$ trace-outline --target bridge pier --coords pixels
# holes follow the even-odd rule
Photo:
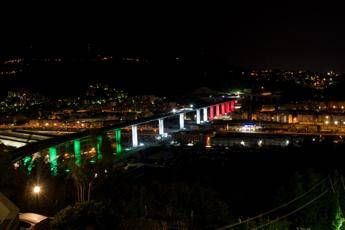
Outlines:
[[[203,108],[203,122],[207,122],[208,118],[207,110],[207,106],[206,108]]]
[[[116,153],[120,153],[122,152],[121,137],[121,129],[116,129],[115,132],[116,149]]]
[[[160,119],[158,120],[159,124],[159,135],[164,135],[164,120],[162,119]]]
[[[210,106],[210,110],[209,119],[212,121],[214,118],[214,107],[212,106]]]
[[[196,112],[196,123],[199,124],[201,123],[200,110],[201,109],[197,109]]]
[[[80,140],[77,139],[73,141],[74,146],[75,162],[76,165],[79,166],[81,165],[81,149]]]
[[[138,138],[137,129],[137,125],[133,125],[131,126],[132,130],[132,147],[137,147],[138,145]]]
[[[100,134],[98,137],[97,135],[97,145],[96,143],[97,158],[98,160],[102,160],[103,157],[102,152],[102,146],[103,138]]]
[[[225,107],[226,113],[229,113],[230,111],[230,104],[229,103],[231,102],[227,101],[225,105],[227,105]]]
[[[218,103],[216,106],[216,116],[217,118],[220,114],[220,108]]]
[[[179,116],[179,123],[180,129],[184,129],[185,128],[184,125],[184,113],[180,113]]]
[[[49,158],[51,174],[54,176],[57,176],[58,170],[58,163],[57,152],[57,148],[55,147],[50,147],[49,150]]]
[[[230,112],[233,112],[235,109],[235,103],[236,102],[232,101],[230,103]]]

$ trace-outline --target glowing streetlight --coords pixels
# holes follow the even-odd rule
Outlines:
[[[37,195],[41,192],[41,187],[39,185],[35,185],[33,188],[33,193]]]

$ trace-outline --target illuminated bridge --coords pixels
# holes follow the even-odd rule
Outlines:
[[[50,163],[52,174],[57,174],[57,169],[58,161],[64,158],[74,158],[75,164],[80,166],[82,155],[91,154],[95,159],[93,160],[102,160],[102,144],[104,141],[104,135],[110,136],[112,150],[115,155],[120,155],[123,151],[139,149],[143,144],[139,140],[144,138],[145,134],[142,130],[142,127],[149,125],[156,127],[158,132],[156,136],[156,141],[161,141],[165,139],[170,132],[187,129],[185,123],[187,114],[192,114],[194,118],[192,123],[199,125],[211,121],[216,117],[228,114],[235,110],[235,100],[231,100],[198,108],[187,108],[179,110],[174,110],[171,112],[133,121],[120,123],[120,124],[109,126],[94,130],[89,130],[71,134],[67,136],[56,137],[27,144],[14,150],[11,154],[11,161],[18,164],[22,163],[26,167],[30,168],[33,160],[37,157],[45,156],[46,161]],[[169,121],[175,124],[176,129],[170,130],[165,126]]]

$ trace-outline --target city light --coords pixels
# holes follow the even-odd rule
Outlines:
[[[261,140],[258,141],[258,146],[261,147],[263,143],[263,141]]]
[[[210,136],[207,136],[206,141],[206,147],[209,148],[211,147],[211,140]]]
[[[41,187],[39,185],[35,185],[33,188],[33,193],[37,195],[39,195],[41,191]]]

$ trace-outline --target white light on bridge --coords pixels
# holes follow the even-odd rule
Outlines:
[[[261,140],[258,141],[258,146],[261,147],[263,143],[263,141]]]

